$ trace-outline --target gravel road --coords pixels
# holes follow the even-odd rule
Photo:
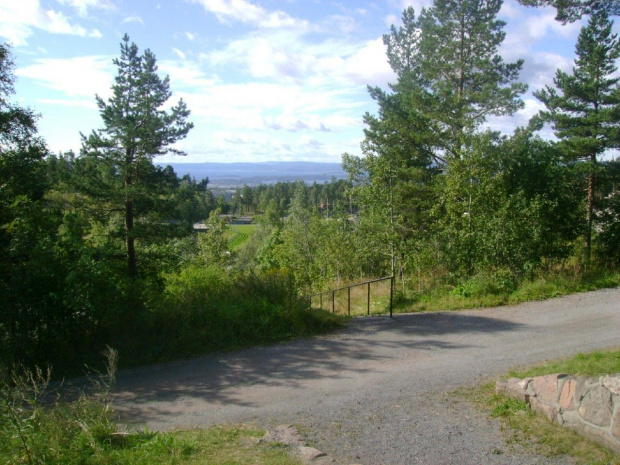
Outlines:
[[[227,423],[254,423],[264,427],[286,423],[296,425],[311,444],[343,463],[380,464],[571,464],[568,458],[549,459],[535,455],[530,451],[506,446],[498,423],[449,392],[490,380],[512,368],[592,350],[620,346],[620,289],[610,289],[512,306],[470,311],[399,315],[389,318],[356,319],[345,329],[332,335],[231,353],[209,355],[195,359],[122,371],[118,375],[115,405],[130,422],[147,424],[152,431]]]

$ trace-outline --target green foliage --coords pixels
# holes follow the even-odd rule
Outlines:
[[[548,111],[540,113],[543,119],[552,123],[556,135],[560,140],[559,147],[566,161],[585,160],[584,169],[588,177],[587,200],[585,224],[585,260],[590,260],[594,217],[595,189],[599,158],[606,151],[620,147],[620,113],[618,109],[620,105],[620,79],[614,75],[617,70],[616,61],[620,54],[620,42],[616,34],[612,34],[613,22],[609,18],[604,8],[594,8],[590,16],[588,24],[582,28],[577,42],[575,66],[571,75],[558,69],[554,80],[555,88],[550,86],[535,93],[536,97],[544,103]]]
[[[326,313],[309,310],[298,298],[292,276],[284,271],[274,271],[258,274],[251,272],[224,272],[218,267],[189,266],[176,273],[166,274],[163,298],[151,304],[149,319],[153,336],[166,333],[165,345],[152,341],[162,352],[160,356],[164,357],[168,354],[187,355],[218,349],[226,349],[276,341],[301,336],[306,336],[335,328],[339,321]]]
[[[183,154],[171,146],[177,141],[185,137],[194,124],[186,122],[190,113],[182,99],[168,111],[162,109],[171,96],[169,79],[158,77],[155,55],[148,49],[140,56],[137,45],[129,43],[129,37],[125,34],[121,47],[121,58],[113,60],[118,70],[113,87],[113,96],[106,102],[97,95],[97,103],[105,128],[93,132],[88,136],[82,135],[82,152],[90,169],[83,174],[90,174],[90,181],[81,183],[82,190],[93,196],[104,210],[109,209],[123,211],[128,275],[132,278],[137,277],[138,271],[135,246],[136,239],[141,237],[136,225],[149,218],[148,213],[154,210],[153,206],[158,200],[153,189],[161,179],[157,179],[157,173],[152,164],[153,157],[168,153]],[[159,218],[149,224],[156,224],[163,219]],[[83,180],[88,180],[88,176],[83,176]],[[146,231],[145,236],[153,235]]]
[[[548,268],[535,272],[532,276],[519,279],[508,269],[487,270],[471,277],[445,276],[430,283],[424,288],[415,292],[409,289],[403,297],[403,302],[395,308],[395,312],[428,311],[437,311],[496,306],[551,298],[574,293],[620,286],[620,274],[604,269],[592,269],[586,273],[577,273],[574,269],[568,268],[557,271]]]
[[[583,15],[590,14],[594,11],[604,9],[610,16],[615,15],[620,15],[620,4],[615,0],[517,0],[522,4],[528,6],[551,6],[557,9],[557,13],[556,20],[560,21],[565,24],[568,22],[573,22],[579,20]]]
[[[221,212],[218,207],[210,213],[209,217],[205,222],[205,226],[207,227],[207,231],[201,233],[198,237],[198,250],[199,248],[198,260],[205,265],[223,265],[229,261],[229,247],[227,235],[228,229],[228,224],[225,218],[221,218]]]

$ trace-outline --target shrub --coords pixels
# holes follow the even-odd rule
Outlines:
[[[186,355],[212,350],[234,348],[278,341],[294,337],[307,336],[335,328],[339,320],[326,312],[311,310],[297,295],[291,275],[285,271],[272,271],[263,273],[230,271],[217,267],[201,267],[193,264],[177,272],[164,274],[164,290],[162,298],[150,303],[149,324],[153,339],[151,348],[156,358],[164,358],[173,354]]]

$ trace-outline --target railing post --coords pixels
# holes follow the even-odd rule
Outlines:
[[[332,313],[335,314],[335,290],[333,290],[332,293]]]
[[[367,291],[367,315],[370,316],[370,282],[366,285],[368,286]]]
[[[320,306],[321,311],[323,308],[323,303],[322,294],[323,293],[319,294]]]
[[[395,278],[396,277],[392,276],[390,282],[390,318],[394,317],[393,316],[393,294],[394,288]]]
[[[348,293],[348,316],[352,315],[351,314],[351,287],[350,285],[347,289]]]

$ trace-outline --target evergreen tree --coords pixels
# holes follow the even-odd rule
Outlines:
[[[383,225],[376,229],[392,262],[390,269],[396,271],[396,259],[403,256],[412,243],[410,238],[429,243],[433,220],[429,214],[437,195],[434,185],[438,173],[474,150],[481,127],[488,116],[512,114],[522,106],[520,96],[528,87],[516,82],[523,60],[506,64],[497,52],[505,36],[503,29],[505,23],[496,19],[502,0],[437,0],[432,8],[422,10],[418,20],[411,6],[403,12],[401,27],[392,26],[390,34],[384,36],[389,61],[399,80],[387,91],[374,87],[368,90],[379,107],[378,115],[365,114],[364,120],[367,126],[361,149],[365,156],[358,164],[348,155],[344,159],[351,175],[362,173],[367,177],[358,187],[361,214],[372,214],[375,218],[370,222]],[[416,256],[426,255],[417,250]]]
[[[190,113],[182,99],[168,111],[161,109],[171,96],[169,78],[162,79],[157,73],[156,57],[148,48],[141,56],[136,45],[129,42],[129,37],[125,35],[121,44],[121,57],[113,61],[119,70],[112,87],[113,95],[106,103],[100,96],[95,97],[105,128],[93,132],[88,136],[82,135],[82,155],[96,163],[105,172],[98,175],[100,186],[98,194],[110,204],[109,208],[122,210],[124,217],[124,231],[128,273],[131,278],[136,277],[138,272],[135,247],[136,233],[136,210],[152,188],[153,157],[171,152],[180,155],[184,154],[171,146],[184,137],[194,125],[186,121]],[[141,214],[145,214],[149,208],[149,202],[144,203]]]
[[[561,23],[573,22],[579,19],[584,15],[591,14],[595,11],[600,10],[604,10],[610,15],[620,15],[620,2],[617,0],[517,0],[522,4],[528,6],[551,6],[557,8],[557,13],[556,20],[563,22]]]
[[[549,111],[542,113],[543,118],[551,122],[566,160],[571,161],[586,161],[588,174],[585,238],[586,259],[590,258],[594,206],[596,165],[601,154],[610,149],[620,147],[620,78],[614,76],[617,69],[616,61],[620,56],[620,42],[616,34],[612,34],[613,23],[604,9],[597,9],[591,16],[587,25],[581,30],[576,47],[576,57],[572,75],[558,70],[554,80],[555,88],[548,86],[535,94],[545,105]]]

